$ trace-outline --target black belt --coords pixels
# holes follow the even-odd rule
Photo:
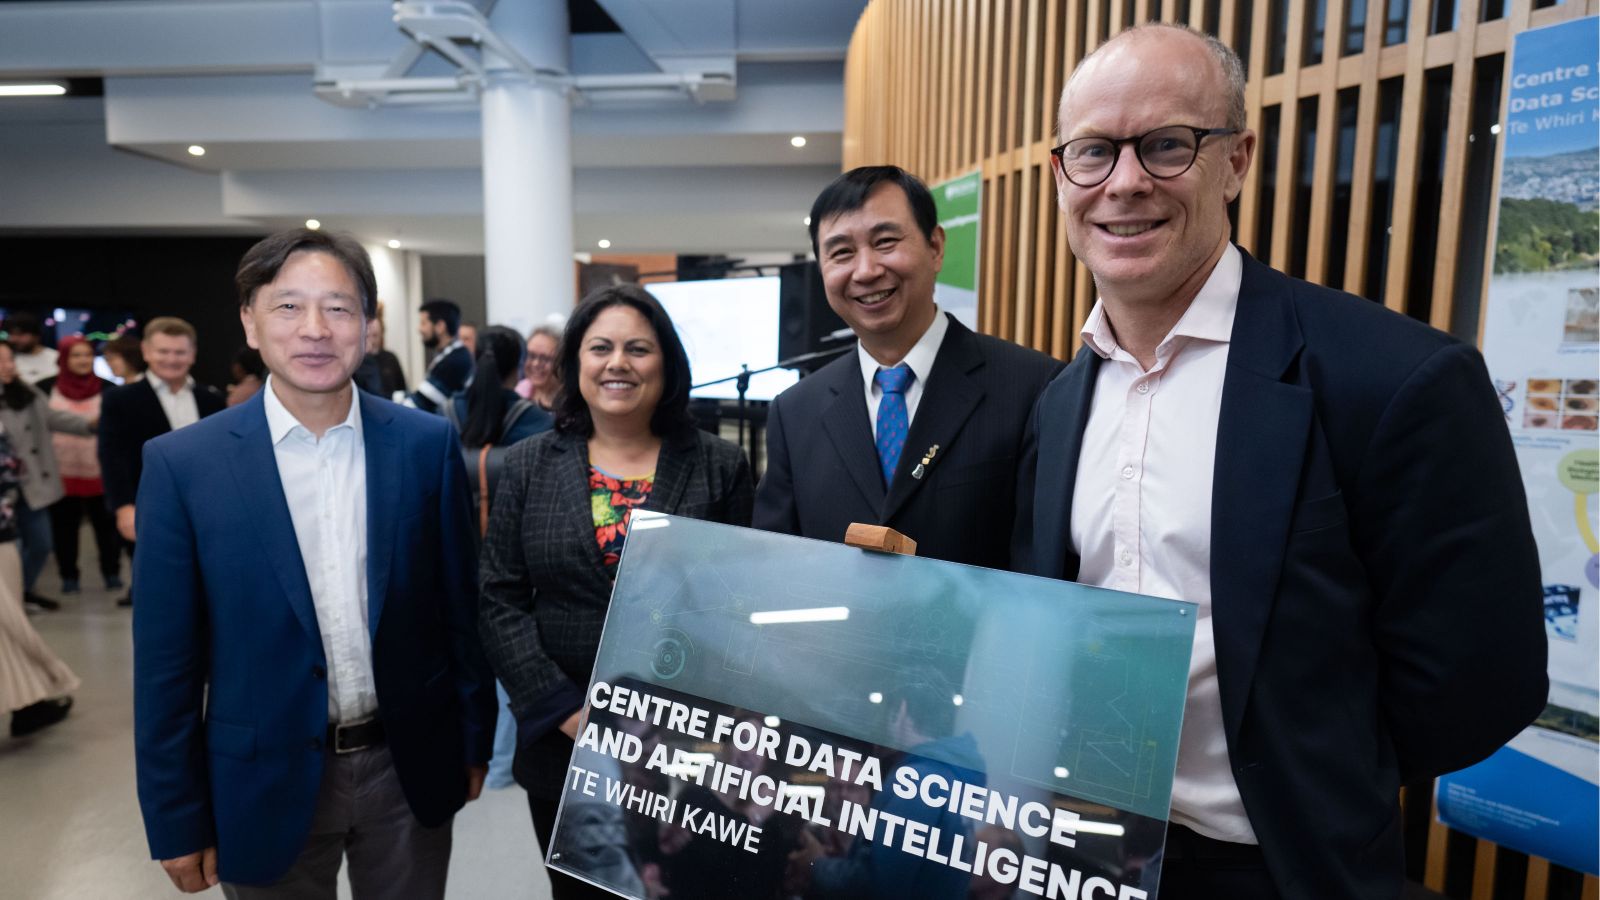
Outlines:
[[[367,749],[383,744],[385,739],[382,721],[374,717],[346,724],[330,723],[327,729],[327,747],[337,754],[345,754]]]

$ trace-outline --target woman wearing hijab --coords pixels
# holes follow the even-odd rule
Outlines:
[[[99,567],[106,590],[120,590],[120,543],[112,516],[105,503],[95,437],[56,432],[52,438],[65,496],[49,507],[54,548],[65,594],[76,593],[80,588],[78,558],[80,526],[85,516],[90,520],[99,555]],[[101,393],[113,383],[94,375],[95,350],[85,337],[73,336],[60,340],[58,360],[59,374],[39,382],[38,389],[48,396],[49,408],[70,413],[94,423],[100,418]]]

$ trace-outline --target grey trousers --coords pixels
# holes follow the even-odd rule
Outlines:
[[[452,843],[450,821],[436,828],[422,827],[407,804],[387,746],[343,755],[328,753],[307,843],[288,873],[275,883],[264,885],[222,884],[223,895],[231,900],[336,900],[337,875],[343,858],[348,857],[352,896],[358,900],[424,900],[444,897]]]

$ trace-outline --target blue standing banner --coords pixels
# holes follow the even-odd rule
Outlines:
[[[1549,649],[1550,698],[1539,720],[1485,762],[1437,781],[1439,819],[1450,827],[1582,872],[1598,874],[1600,775],[1600,543],[1595,539],[1600,482],[1600,213],[1597,209],[1600,161],[1600,18],[1591,17],[1517,34],[1510,68],[1496,237],[1485,316],[1484,351],[1516,447],[1540,553]]]

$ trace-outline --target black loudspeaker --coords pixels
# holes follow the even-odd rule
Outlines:
[[[815,351],[840,348],[840,342],[823,340],[836,332],[849,329],[847,325],[828,305],[819,269],[814,261],[788,263],[780,268],[780,324],[779,359],[784,360]],[[795,367],[808,372],[831,360],[832,357]]]

